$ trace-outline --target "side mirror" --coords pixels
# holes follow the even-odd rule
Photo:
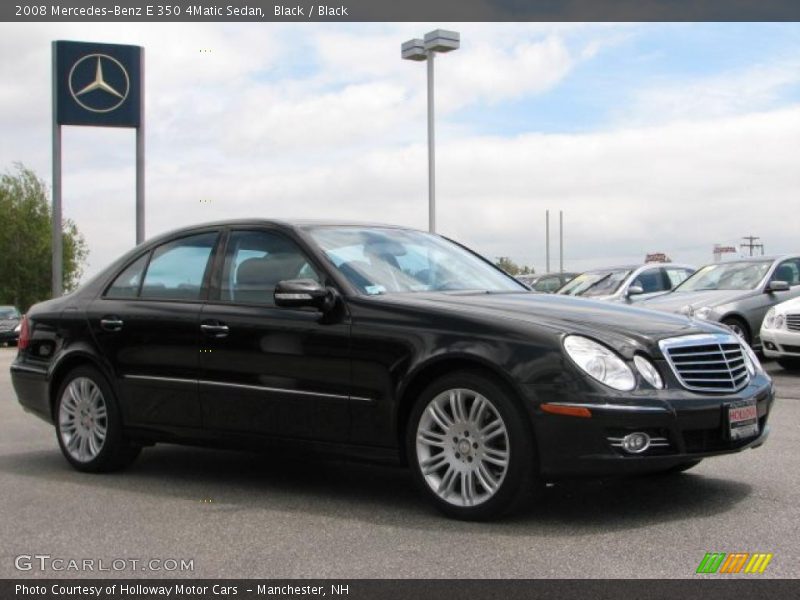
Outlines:
[[[640,286],[636,285],[630,285],[627,291],[627,296],[629,297],[637,295],[640,295],[644,293],[644,289]]]
[[[282,280],[276,286],[274,292],[275,306],[290,308],[313,307],[325,312],[329,311],[335,305],[335,292],[331,289],[325,287],[315,280],[310,279]]]
[[[780,280],[774,280],[769,282],[765,290],[767,293],[787,291],[791,288],[788,282]]]

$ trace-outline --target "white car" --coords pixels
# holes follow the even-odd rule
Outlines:
[[[777,359],[778,363],[785,369],[800,370],[800,296],[781,303],[769,309],[763,322],[760,334],[763,352],[765,356]]]

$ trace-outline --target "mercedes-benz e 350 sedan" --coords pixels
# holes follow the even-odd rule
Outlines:
[[[55,425],[57,441],[68,462],[81,471],[108,471],[129,465],[143,446],[161,442],[260,448],[278,443],[334,455],[407,463],[424,493],[448,515],[471,520],[494,517],[525,501],[545,481],[574,476],[680,471],[713,456],[762,445],[773,397],[772,383],[749,348],[726,328],[680,316],[571,297],[535,294],[471,250],[440,236],[398,227],[252,220],[201,225],[168,234],[138,246],[72,294],[33,306],[22,323],[18,356],[11,368],[14,387],[22,406]]]

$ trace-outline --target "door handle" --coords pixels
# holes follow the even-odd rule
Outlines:
[[[121,330],[123,326],[123,321],[119,317],[115,316],[107,316],[100,319],[100,326],[103,330],[111,332],[116,332]]]
[[[211,323],[204,323],[200,325],[200,327],[202,332],[210,337],[221,338],[227,336],[229,332],[229,328],[226,324],[218,323],[213,324]]]

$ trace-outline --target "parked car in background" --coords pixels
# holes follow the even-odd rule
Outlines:
[[[760,346],[760,332],[765,315],[770,308],[780,303],[800,295],[800,256],[788,255],[773,257],[755,257],[706,265],[668,294],[645,301],[643,307],[677,313],[703,320],[721,322],[754,347]]]
[[[20,313],[16,307],[8,305],[4,306],[0,306],[0,345],[7,344],[11,346],[16,346],[19,337],[21,317]]]
[[[578,273],[566,272],[560,273],[553,273],[525,275],[517,276],[516,278],[534,291],[542,293],[553,293],[577,275]]]
[[[117,470],[132,462],[144,446],[159,442],[269,449],[282,442],[301,454],[312,448],[322,454],[407,464],[419,489],[446,514],[465,519],[487,519],[525,502],[549,480],[569,476],[675,472],[691,468],[704,459],[760,446],[766,439],[774,388],[751,349],[724,327],[679,316],[556,295],[535,294],[487,260],[442,236],[398,227],[254,220],[201,225],[172,232],[137,246],[73,293],[32,306],[25,317],[11,379],[22,406],[52,424],[64,458],[78,470],[95,472]],[[692,355],[708,355],[704,369],[694,367]]]
[[[760,335],[763,353],[767,357],[776,359],[779,365],[786,369],[793,370],[800,370],[800,296],[781,303],[769,309],[762,324]]]
[[[555,293],[565,295],[578,296],[600,300],[627,302],[638,301],[668,292],[691,275],[695,270],[693,266],[673,263],[651,263],[643,265],[628,265],[588,271],[576,276]]]

